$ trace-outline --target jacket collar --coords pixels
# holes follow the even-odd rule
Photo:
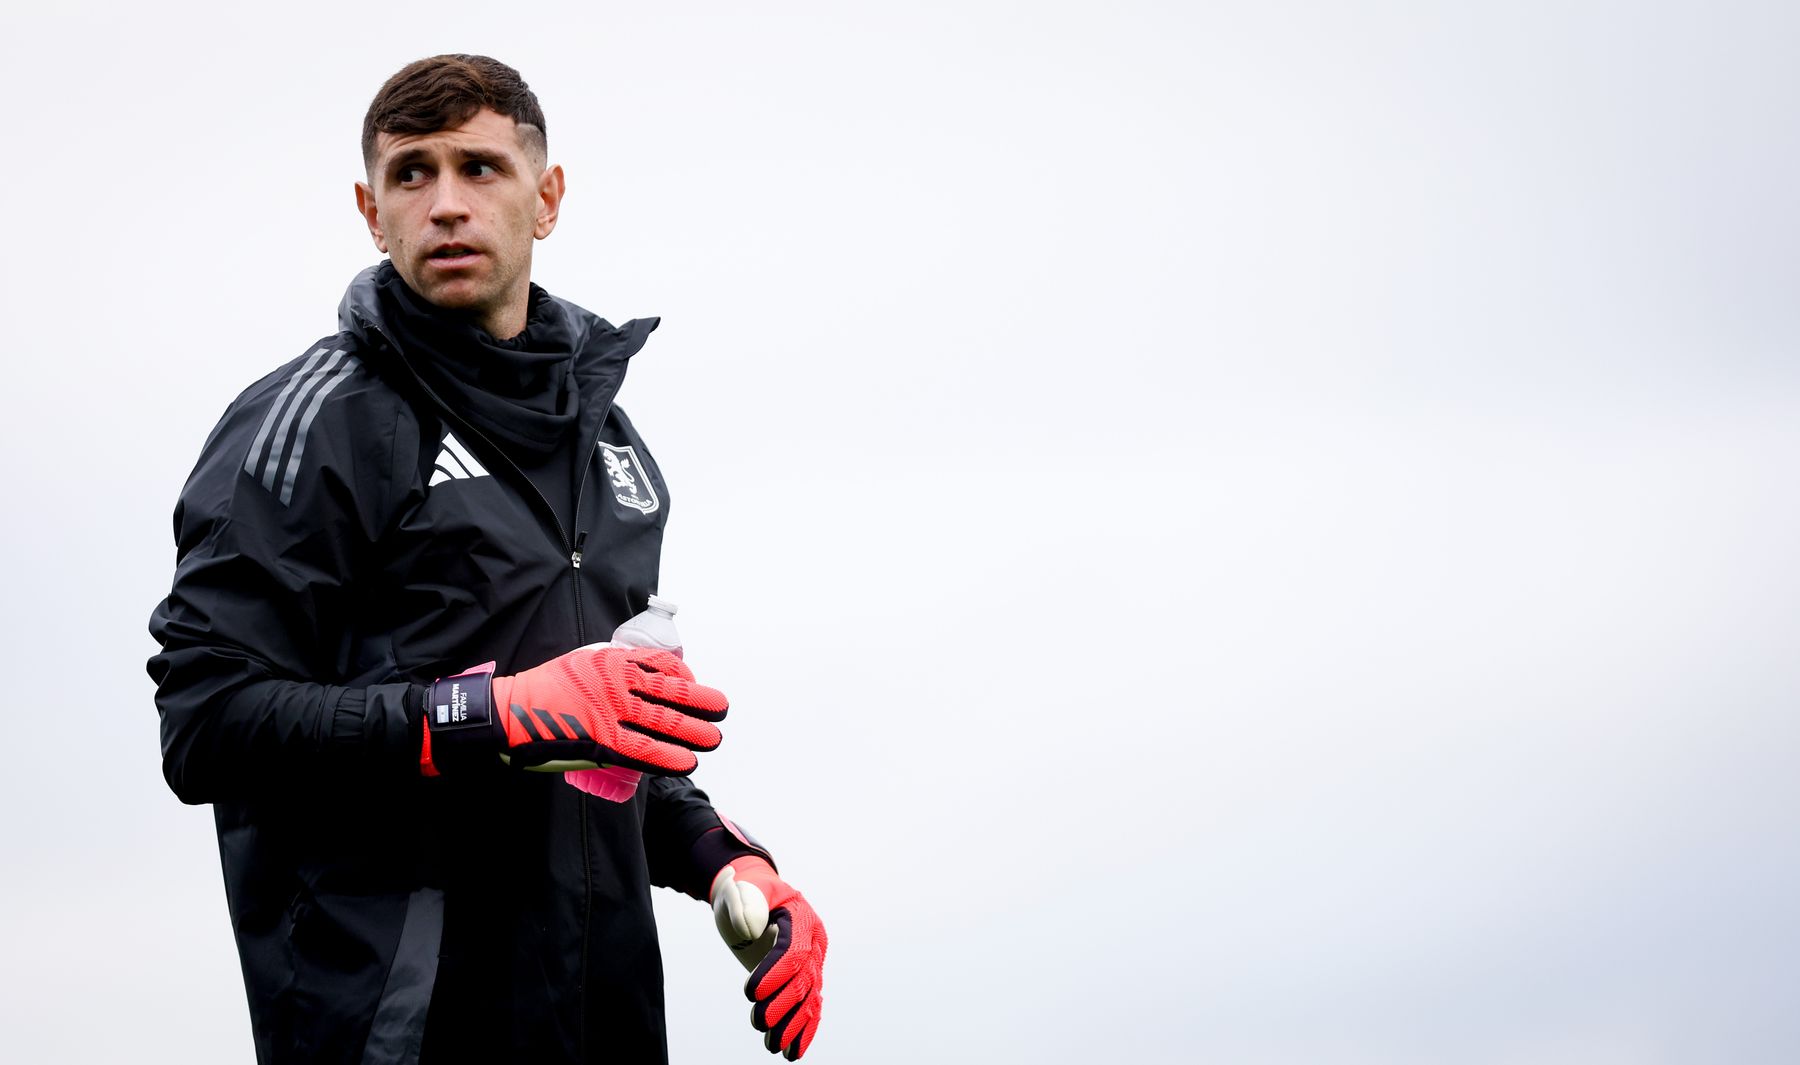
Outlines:
[[[568,315],[577,353],[574,371],[585,404],[603,391],[608,402],[622,380],[628,361],[641,349],[661,321],[657,317],[633,319],[616,326],[573,303],[550,294],[549,299],[559,313]],[[375,353],[377,362],[398,368],[413,385],[424,388],[407,352],[397,350],[392,330],[385,328],[377,294],[377,275],[383,264],[376,264],[358,273],[346,290],[338,308],[339,329],[359,338],[365,351]]]

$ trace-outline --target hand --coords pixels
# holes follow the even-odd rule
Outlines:
[[[421,757],[422,773],[437,776],[446,762],[493,757],[470,750],[498,751],[501,760],[520,768],[548,772],[596,768],[603,763],[654,773],[690,774],[698,763],[693,751],[716,750],[723,737],[714,723],[724,718],[729,706],[722,692],[694,683],[693,674],[677,655],[658,649],[601,647],[576,650],[512,676],[492,677],[493,663],[435,683],[430,689]]]
[[[822,970],[828,943],[826,931],[810,904],[761,857],[742,857],[734,860],[716,874],[710,893],[719,934],[751,973],[744,988],[753,1003],[752,1025],[765,1034],[764,1047],[793,1061],[802,1057],[816,1033],[822,1010]]]

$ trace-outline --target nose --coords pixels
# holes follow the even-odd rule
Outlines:
[[[465,188],[458,175],[452,174],[439,178],[433,185],[434,193],[430,215],[431,221],[438,224],[450,225],[469,217]]]

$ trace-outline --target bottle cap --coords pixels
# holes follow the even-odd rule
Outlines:
[[[678,611],[678,604],[651,594],[648,600],[648,609],[652,612],[671,619]]]

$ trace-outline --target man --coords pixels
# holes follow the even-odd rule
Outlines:
[[[367,111],[357,205],[385,261],[354,279],[339,308],[339,329],[241,394],[211,434],[174,512],[179,559],[171,593],[151,617],[165,776],[183,802],[213,804],[259,1062],[664,1062],[661,970],[648,888],[665,885],[713,902],[720,931],[753,969],[746,987],[768,1049],[798,1059],[817,1030],[826,935],[809,905],[776,875],[769,852],[717,813],[685,774],[717,743],[727,703],[668,651],[590,647],[644,607],[655,588],[668,489],[641,438],[611,400],[657,319],[612,325],[530,283],[532,244],[553,232],[565,184],[561,167],[546,165],[546,125],[537,100],[515,70],[485,56],[447,55],[412,63],[386,82]],[[609,764],[645,773],[628,802],[608,801],[563,776]]]

